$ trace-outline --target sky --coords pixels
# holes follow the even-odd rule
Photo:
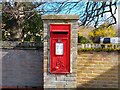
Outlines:
[[[117,28],[120,28],[120,4],[116,7],[118,7],[117,11],[115,17],[116,15],[117,23]]]
[[[85,4],[87,3],[85,2],[86,0],[85,0],[84,1],[82,0],[82,2],[79,3],[79,4],[77,4],[77,6],[75,6],[75,7],[71,8],[73,6],[76,4],[73,2],[73,3],[71,3],[70,4],[68,3],[68,6],[66,5],[67,6],[61,9],[61,12],[58,13],[57,14],[76,14],[80,16],[80,20],[83,15],[83,12],[85,12]],[[51,11],[56,10],[58,9],[59,6],[60,5],[52,2],[52,3],[51,2],[48,2],[49,3],[38,8],[41,9],[41,8],[44,8],[44,10],[47,10],[50,11],[50,12],[44,13],[44,14],[56,14],[55,12],[51,12]],[[107,13],[104,15],[106,18],[110,16],[110,13]],[[116,15],[115,15],[117,19],[117,22],[118,22],[118,9]],[[102,18],[101,18],[101,21],[100,24],[103,23]],[[70,12],[67,12],[70,9],[72,10]],[[113,10],[116,8],[112,7],[113,8]],[[59,1],[59,0],[58,0]],[[72,0],[71,1],[72,1]],[[75,0],[76,1],[76,0]],[[78,1],[78,0],[77,1]],[[119,4],[120,5],[120,4]],[[107,9],[106,10],[107,10]],[[114,11],[113,12],[114,12]]]

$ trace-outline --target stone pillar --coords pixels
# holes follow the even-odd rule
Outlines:
[[[76,71],[77,67],[76,65],[77,63],[77,39],[78,35],[77,37],[78,27],[78,22],[79,16],[75,15],[43,15],[42,17],[44,24],[44,63],[43,61],[44,65],[44,88],[76,88],[76,83],[77,69]],[[71,63],[70,67],[71,71],[70,69],[70,74],[50,74],[49,69],[50,68],[49,65],[49,59],[50,61],[49,56],[50,58],[49,50],[50,46],[49,48],[49,42],[50,34],[49,34],[50,32],[49,27],[50,23],[59,24],[57,23],[67,24],[71,24],[71,38],[70,43],[71,41],[70,46],[70,63]]]

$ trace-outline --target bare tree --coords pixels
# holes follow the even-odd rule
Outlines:
[[[116,24],[116,20],[115,16],[117,8],[117,4],[116,3],[118,2],[112,2],[114,3],[110,2],[104,2],[98,3],[100,2],[96,2],[90,3],[92,2],[87,2],[85,12],[87,12],[83,14],[83,18],[84,18],[82,22],[82,25],[87,25],[93,21],[94,22],[94,26],[95,28],[98,24],[100,19],[103,18],[104,20],[104,17],[107,21],[108,20],[112,19],[114,21],[108,24],[111,25]],[[105,18],[104,15],[104,14],[108,13],[109,13],[109,17]],[[112,8],[113,7],[115,8]]]
[[[93,27],[97,27],[100,23],[101,22],[107,22],[105,21],[109,22],[109,26],[110,25],[116,24],[117,21],[116,20],[115,13],[116,15],[117,7],[117,2],[119,2],[119,0],[113,1],[109,2],[111,1],[99,1],[97,2],[93,1],[89,1],[83,2],[82,0],[78,2],[54,2],[54,5],[53,2],[47,3],[45,3],[47,4],[43,6],[43,9],[46,9],[53,11],[53,13],[60,14],[60,13],[69,14],[73,14],[74,11],[74,14],[78,14],[80,17],[81,25],[87,25],[91,24],[95,26]],[[52,12],[49,12],[46,11],[46,12],[43,13],[50,13]]]

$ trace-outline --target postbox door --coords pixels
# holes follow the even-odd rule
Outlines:
[[[66,39],[61,39],[61,41],[59,42],[60,39],[52,39],[51,43],[52,45],[51,49],[52,51],[50,52],[53,52],[49,55],[51,55],[51,65],[50,63],[51,67],[51,72],[54,73],[69,73],[69,63],[70,65],[69,58],[69,54],[68,56],[69,49],[67,48],[68,42],[68,40]]]

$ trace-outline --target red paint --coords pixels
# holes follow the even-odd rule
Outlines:
[[[64,73],[62,74],[70,73],[70,28],[71,28],[70,24],[50,24],[50,73],[60,74],[61,72],[61,74]],[[58,44],[58,48],[60,46],[59,50],[57,49],[56,51],[56,47]],[[64,47],[63,48],[63,49],[60,48]],[[58,43],[57,45],[55,44]],[[63,50],[63,54],[62,52]]]

